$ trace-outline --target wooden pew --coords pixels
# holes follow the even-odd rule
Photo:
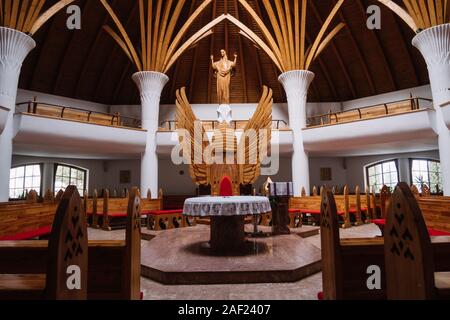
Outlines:
[[[450,197],[436,196],[421,196],[416,186],[410,186],[410,191],[417,200],[429,232],[430,236],[450,236]],[[380,196],[381,208],[384,217],[388,210],[391,194],[386,192],[385,186],[383,188]],[[374,220],[374,222],[380,229],[383,234],[387,220],[383,218]]]
[[[53,222],[57,205],[56,203],[32,203],[26,204],[5,205],[0,207],[0,240],[25,240],[49,235],[51,230],[51,226]]]
[[[138,189],[133,189],[127,209],[128,215],[126,230],[126,240],[116,240],[88,241],[88,256],[87,299],[121,299],[126,300],[131,299],[136,300],[140,299],[140,256],[141,238],[140,234],[141,224],[141,204]],[[0,243],[0,275],[5,274],[8,278],[12,275],[30,274],[34,275],[34,286],[43,289],[45,288],[45,274],[47,270],[47,262],[49,258],[49,245],[47,241],[6,241]],[[84,209],[81,203],[78,207],[80,214],[84,214]],[[80,221],[86,221],[80,217]]]
[[[427,227],[432,229],[446,232],[450,232],[450,197],[422,197],[418,199],[418,203],[421,210],[423,214]]]
[[[339,232],[338,213],[333,193],[329,190],[324,190],[321,200],[321,221],[320,226],[322,258],[322,272],[323,294],[318,297],[328,300],[353,299],[385,299],[385,294],[384,290],[370,291],[366,284],[368,276],[367,271],[367,266],[376,265],[383,269],[384,267],[384,251],[382,238],[346,239],[339,239]],[[382,288],[385,288],[384,278],[382,278]]]
[[[392,205],[386,217],[386,229],[390,232],[385,232],[385,243],[384,247],[387,289],[387,299],[411,300],[422,299],[450,298],[450,266],[446,269],[436,268],[433,253],[433,247],[426,224],[418,204],[408,185],[402,183],[397,186],[392,198]],[[446,271],[446,275],[435,273],[438,271]],[[445,255],[450,256],[450,245]]]
[[[75,187],[68,187],[54,215],[52,231],[46,252],[46,259],[35,254],[40,252],[40,247],[31,242],[2,242],[0,250],[2,259],[0,263],[0,299],[63,299],[78,300],[87,298],[87,284],[88,252],[87,227],[84,212],[78,192]],[[45,276],[37,275],[33,272],[26,272],[23,268],[29,267],[34,268],[34,261],[29,261],[28,265],[24,265],[24,260],[36,257],[42,264],[42,271],[46,271]],[[73,272],[79,277],[78,287],[75,279],[73,288],[69,288],[68,283]],[[13,270],[8,268],[11,263],[16,265]],[[73,266],[79,268],[73,271]],[[5,274],[13,271],[15,274]]]
[[[339,228],[337,210],[332,192],[328,191],[323,195],[322,208],[321,233],[323,293],[319,294],[319,298],[328,299],[385,299],[386,295],[385,250],[384,237],[369,238],[339,239]],[[435,272],[450,271],[450,237],[431,237],[433,258],[432,258],[435,265]],[[369,290],[366,284],[368,279],[367,268],[372,265],[379,266],[381,274],[381,290]]]
[[[334,195],[339,216],[341,216],[343,221],[342,226],[344,228],[348,228],[352,226],[352,221],[351,216],[354,216],[355,225],[359,225],[362,224],[362,212],[367,211],[367,200],[361,197],[358,185],[355,190],[356,194],[350,196],[348,187],[344,186],[343,195]],[[317,192],[313,192],[313,196],[307,197],[294,197],[290,199],[289,207],[291,214],[300,212],[302,214],[311,214],[316,216],[320,216],[321,196],[317,196]]]

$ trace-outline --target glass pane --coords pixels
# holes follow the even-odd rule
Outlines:
[[[70,175],[70,168],[68,167],[63,167],[62,172],[63,176],[69,177]]]
[[[376,175],[377,174],[381,174],[382,172],[382,168],[381,163],[380,165],[376,165],[375,168]]]
[[[392,172],[396,172],[397,170],[396,163],[397,162],[394,161],[390,162],[390,171]]]
[[[25,188],[27,189],[32,188],[33,184],[33,182],[31,177],[26,177],[25,180]]]
[[[389,172],[388,173],[384,173],[383,178],[384,182],[383,180],[384,184],[386,184],[387,185],[391,183],[391,176]]]
[[[420,163],[420,170],[422,171],[426,171],[424,172],[428,171],[428,166],[427,161],[421,160]]]
[[[419,161],[417,160],[413,160],[412,165],[412,170],[415,171],[419,171],[420,169]]]
[[[374,176],[375,174],[375,169],[373,166],[369,168],[368,171],[369,176]]]
[[[33,188],[36,188],[34,189],[39,190],[40,188],[41,181],[40,177],[33,177]]]
[[[383,163],[383,172],[389,172],[390,170],[390,162],[386,162],[388,163]]]
[[[16,173],[16,177],[23,177],[24,175],[25,167],[20,167],[15,169],[17,170]]]
[[[16,170],[17,172],[16,168],[14,168],[10,170],[10,178],[15,178],[16,176]]]
[[[391,183],[395,184],[395,186],[398,182],[398,177],[397,173],[391,173]]]
[[[62,174],[62,166],[57,165],[59,166],[57,166],[56,174],[57,176],[61,176]]]

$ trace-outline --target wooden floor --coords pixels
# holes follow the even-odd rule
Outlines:
[[[165,285],[143,277],[141,279],[141,289],[144,294],[144,299],[149,300],[177,300],[181,299],[192,300],[267,300],[271,299],[278,300],[313,300],[317,299],[317,292],[322,291],[322,282],[321,273],[317,273],[299,281],[288,283],[267,283],[245,284],[226,284],[204,285]],[[380,235],[379,229],[375,225],[372,224],[340,230],[342,238],[359,237],[370,237]],[[89,239],[124,239],[125,235],[124,230],[119,230],[108,232],[95,229],[89,229]],[[305,240],[320,249],[320,234],[306,238]]]

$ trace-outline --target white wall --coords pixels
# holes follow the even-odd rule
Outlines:
[[[346,158],[346,163],[347,167],[346,174],[346,182],[352,190],[357,184],[361,187],[365,185],[365,166],[384,160],[396,159],[398,160],[399,168],[400,181],[411,184],[410,177],[409,158],[427,158],[439,160],[439,151],[429,151],[427,152],[410,153],[379,155],[375,156],[359,157]]]
[[[66,164],[82,168],[88,170],[88,179],[87,184],[89,193],[92,194],[94,189],[100,190],[106,188],[112,190],[116,189],[119,193],[124,188],[130,188],[135,186],[139,186],[140,176],[140,160],[120,160],[108,161],[84,159],[52,158],[22,156],[14,155],[12,161],[12,167],[35,163],[43,163],[43,174],[42,178],[43,182],[43,192],[49,189],[53,191],[54,171],[54,164],[59,163]],[[131,184],[120,184],[120,170],[131,170]]]
[[[346,184],[346,178],[345,159],[337,157],[323,158],[318,158],[310,158],[309,164],[310,166],[310,182],[311,188],[314,186],[321,187],[319,186],[325,185],[331,187],[336,185],[340,186]],[[331,168],[332,172],[332,180],[328,181],[324,181],[320,179],[320,168]]]

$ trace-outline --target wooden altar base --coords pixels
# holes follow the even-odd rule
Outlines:
[[[295,234],[264,238],[248,238],[242,252],[233,256],[215,255],[209,250],[210,231],[209,227],[202,225],[195,226],[197,227],[168,230],[155,236],[151,241],[142,241],[141,272],[143,276],[164,284],[182,285],[186,284],[227,284],[252,283],[294,282],[321,271],[321,253],[319,249],[302,238]]]

